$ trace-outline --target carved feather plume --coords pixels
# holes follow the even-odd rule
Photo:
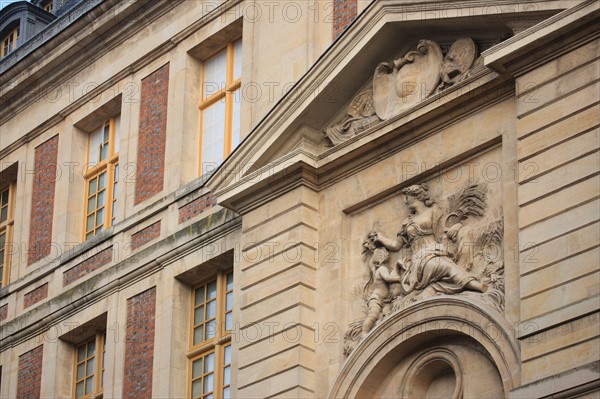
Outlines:
[[[448,228],[460,222],[470,216],[476,217],[480,217],[484,215],[487,206],[486,203],[486,193],[476,184],[468,187],[459,194],[452,195],[448,199],[450,212],[446,220],[445,226]]]

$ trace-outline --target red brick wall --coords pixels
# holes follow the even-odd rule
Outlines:
[[[29,292],[24,295],[24,308],[27,308],[47,298],[48,294],[48,283],[47,283]]]
[[[356,18],[357,14],[357,0],[334,0],[333,29],[333,35],[334,39],[340,36],[347,26]]]
[[[159,237],[160,235],[161,222],[159,221],[151,225],[132,235],[131,249],[136,250],[145,244]]]
[[[68,270],[63,273],[63,287],[75,281],[112,261],[113,253],[113,248],[109,247],[94,255]]]
[[[0,307],[0,321],[3,321],[7,319],[8,315],[8,305],[6,304]]]
[[[49,255],[51,248],[53,217],[53,213],[55,189],[57,166],[58,142],[58,135],[35,148],[35,163],[30,224],[28,262],[28,266]]]
[[[139,128],[139,136],[137,158],[137,169],[134,201],[136,205],[162,191],[164,175],[168,94],[169,72],[169,64],[168,63],[142,80],[141,95],[141,104]]]
[[[203,212],[203,211],[216,205],[216,197],[211,194],[207,194],[200,197],[179,208],[179,223],[182,223],[194,217]]]
[[[36,348],[20,356],[19,355],[18,369],[17,392],[17,398],[22,399],[39,399],[41,392],[42,360],[43,354],[43,345]]]
[[[123,393],[123,398],[140,399],[151,398],[152,394],[153,362],[155,327],[156,287],[154,287],[127,300],[127,316],[124,382]]]

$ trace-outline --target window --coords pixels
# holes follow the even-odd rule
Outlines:
[[[8,55],[14,51],[17,47],[17,43],[20,33],[19,26],[13,30],[6,36],[2,39],[2,46],[0,49],[0,59]]]
[[[95,337],[78,346],[75,355],[74,390],[74,395],[75,399],[88,398],[96,398],[102,393],[104,382],[104,372],[106,337],[105,332],[98,332]]]
[[[52,13],[53,9],[53,0],[47,0],[42,3],[42,9],[50,13]]]
[[[233,272],[221,273],[212,281],[194,289],[191,320],[191,350],[188,356],[190,360],[190,397],[206,399],[221,398],[230,398],[231,358],[231,332],[233,328],[232,312],[233,306]]]
[[[224,49],[209,58],[203,63],[202,76],[201,100],[199,104],[200,114],[200,125],[201,133],[200,137],[201,151],[200,157],[201,173],[203,174],[214,169],[240,142],[240,121],[242,46],[241,39],[227,45]]]
[[[15,184],[13,183],[0,189],[0,286],[3,286],[7,284],[9,278],[10,252],[7,248],[12,241],[12,230],[14,223],[13,215],[14,193]]]
[[[86,178],[85,239],[92,237],[114,224],[119,174],[118,160],[119,144],[119,131],[120,117],[118,116],[107,121],[89,135],[88,156],[89,161]]]

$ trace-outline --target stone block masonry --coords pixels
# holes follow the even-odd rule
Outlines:
[[[134,201],[136,205],[150,198],[163,190],[164,178],[168,95],[169,73],[169,65],[168,63],[142,80],[138,146],[137,157],[137,169]]]
[[[41,392],[42,361],[43,355],[43,345],[42,345],[20,356],[19,357],[18,365],[17,398],[24,399],[35,399],[40,398]]]
[[[127,322],[123,398],[139,399],[152,398],[153,361],[155,330],[156,288],[154,287],[127,300]]]
[[[28,266],[42,259],[50,254],[52,239],[53,214],[57,168],[58,143],[59,139],[58,135],[35,148],[34,165],[34,176],[31,209],[28,261]]]

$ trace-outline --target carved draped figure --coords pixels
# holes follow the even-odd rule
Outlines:
[[[420,291],[431,286],[436,292],[450,294],[462,292],[470,281],[477,280],[474,276],[468,273],[450,258],[444,244],[443,223],[443,211],[436,205],[429,207],[421,214],[408,217],[403,223],[398,238],[404,241],[411,248],[411,257],[408,264],[403,264],[402,285],[405,294],[409,294],[416,290]]]

